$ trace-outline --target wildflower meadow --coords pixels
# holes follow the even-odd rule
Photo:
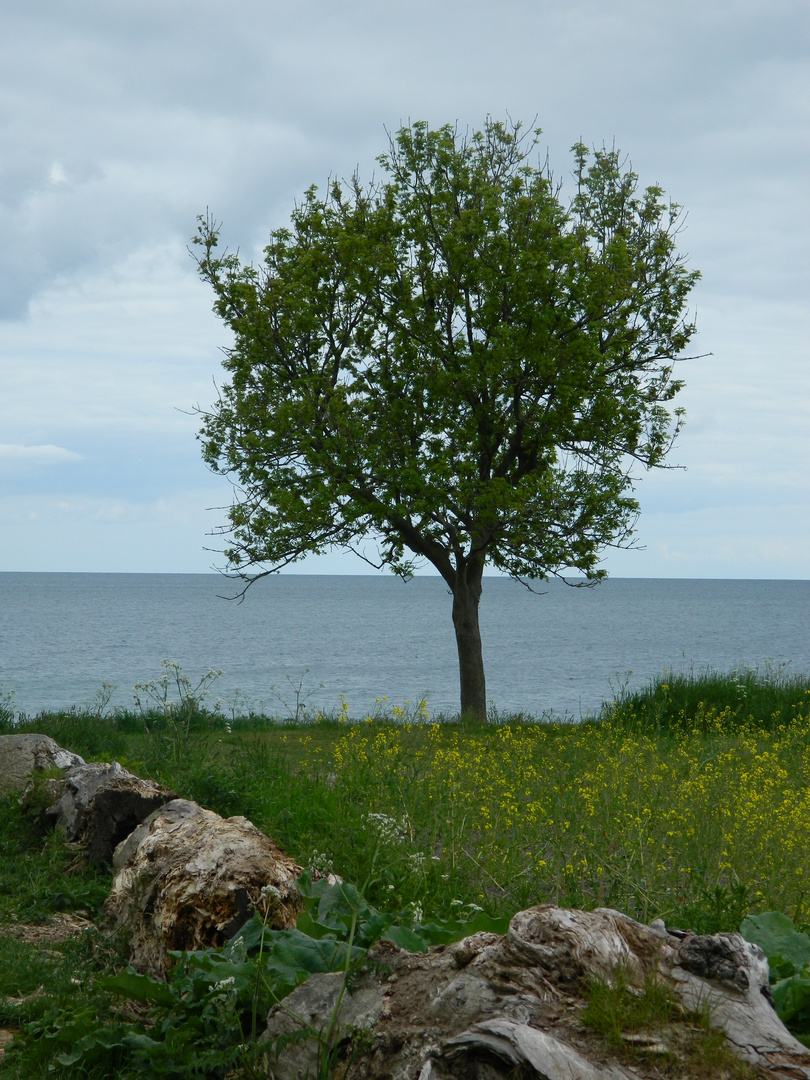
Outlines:
[[[339,888],[354,913],[348,945],[310,940],[304,922],[305,949],[341,948],[352,957],[354,926],[400,926],[408,940],[443,941],[483,928],[502,933],[511,914],[536,903],[615,908],[639,919],[710,933],[750,927],[766,941],[771,926],[796,944],[793,968],[775,971],[774,993],[798,1035],[810,1041],[810,939],[801,932],[810,928],[810,680],[766,671],[699,676],[664,676],[648,688],[606,704],[600,715],[577,723],[492,714],[486,726],[431,714],[427,703],[393,705],[381,697],[374,715],[353,720],[343,697],[332,715],[308,715],[298,694],[290,717],[229,713],[204,705],[215,671],[193,681],[168,661],[160,679],[137,686],[134,711],[109,711],[106,689],[91,709],[27,717],[14,714],[9,695],[0,696],[0,733],[40,731],[89,760],[114,760],[225,816],[244,814],[302,865],[301,890]],[[128,973],[125,949],[99,931],[111,870],[84,865],[57,831],[46,838],[12,795],[0,804],[0,1034],[12,1039],[0,1061],[0,1074],[21,1080],[37,1077],[264,1076],[265,1047],[258,1038],[257,1017],[276,998],[262,987],[273,960],[256,937],[257,957],[210,948],[176,970],[168,986]],[[54,942],[47,928],[66,918],[78,919],[83,932]],[[724,1064],[699,1075],[728,1076]]]

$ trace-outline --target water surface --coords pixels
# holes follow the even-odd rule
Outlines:
[[[255,583],[242,604],[221,598],[234,592],[236,585],[216,575],[0,573],[0,684],[16,691],[15,707],[28,713],[88,704],[104,681],[118,686],[110,704],[131,706],[134,683],[159,676],[162,658],[176,658],[194,678],[210,667],[226,671],[211,694],[233,704],[237,694],[273,714],[294,701],[293,685],[302,681],[310,708],[336,709],[343,694],[353,716],[368,713],[380,696],[397,705],[426,696],[431,712],[458,710],[458,674],[448,589],[438,577],[418,577],[405,584],[392,576],[279,575]],[[579,716],[595,709],[621,685],[641,686],[665,669],[679,671],[787,664],[790,671],[810,672],[810,581],[609,579],[593,589],[575,589],[552,581],[537,595],[507,578],[485,578],[480,615],[490,703],[500,709]]]

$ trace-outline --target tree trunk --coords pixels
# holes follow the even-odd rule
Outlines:
[[[270,1012],[265,1034],[275,1080],[317,1075],[327,1039],[335,1055],[334,1076],[349,1073],[354,1080],[472,1080],[506,1080],[517,1075],[528,1080],[638,1080],[660,1076],[738,1075],[735,1057],[754,1066],[749,1075],[772,1080],[810,1080],[810,1051],[785,1029],[769,1001],[769,968],[762,951],[734,932],[701,937],[681,930],[667,930],[662,921],[647,927],[609,908],[586,913],[548,905],[515,914],[504,939],[486,931],[424,954],[410,954],[385,941],[373,946],[370,960],[346,990],[342,973],[314,974]],[[582,1023],[588,985],[608,983],[618,1000],[637,1001],[654,987],[660,1011],[640,1030],[614,1028],[608,1036]],[[707,1042],[705,1019],[726,1039]],[[714,1071],[708,1071],[707,1053],[714,1056]]]
[[[171,965],[170,952],[222,946],[257,911],[271,929],[293,928],[303,903],[295,882],[303,869],[244,817],[222,818],[192,802],[176,798],[152,814],[117,847],[113,861],[115,875],[104,907],[106,924],[112,932],[123,932],[128,940],[131,965],[139,971],[161,977]]]
[[[473,718],[484,724],[487,712],[486,687],[479,624],[478,608],[482,590],[483,563],[471,563],[456,572],[453,590],[453,605],[452,614],[456,637],[459,660],[461,716]]]

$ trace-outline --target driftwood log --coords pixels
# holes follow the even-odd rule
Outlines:
[[[224,819],[190,801],[175,799],[153,813],[115,851],[113,862],[115,874],[105,910],[107,928],[126,932],[133,967],[156,976],[166,973],[169,951],[195,950],[225,944],[256,910],[268,917],[268,927],[279,929],[293,928],[303,903],[295,883],[303,870],[243,816]]]
[[[56,769],[65,770],[85,763],[81,757],[63,749],[50,737],[40,734],[14,734],[0,736],[0,797],[23,791],[37,773],[49,772]]]
[[[111,862],[115,848],[123,840],[156,809],[176,797],[176,793],[130,773],[117,762],[107,763],[96,762],[74,766],[62,779],[50,782],[56,800],[45,812],[45,819],[60,829],[69,841],[79,843],[84,849],[89,861],[100,865]]]
[[[343,1042],[343,1059],[348,1061],[353,1043],[362,1047],[348,1070],[351,1080],[503,1080],[507,1077],[542,1080],[632,1080],[673,1074],[664,1070],[683,1053],[684,1022],[677,1022],[627,1040],[628,1052],[612,1050],[581,1023],[582,987],[594,978],[613,983],[620,968],[627,979],[640,984],[653,974],[679,996],[686,1012],[708,1005],[714,1025],[724,1028],[729,1047],[763,1077],[798,1080],[810,1077],[810,1052],[787,1032],[771,1006],[768,984],[768,965],[761,951],[734,933],[705,936],[667,931],[661,923],[649,927],[606,908],[590,913],[547,906],[520,912],[512,920],[507,937],[481,933],[452,946],[436,948],[425,955],[402,953],[383,943],[371,953],[375,961],[344,996],[338,1013],[336,1039]],[[315,975],[270,1012],[265,1038],[281,1052],[269,1055],[269,1078],[294,1080],[314,1074],[319,1048],[316,1039],[288,1042],[304,1022],[325,1035],[340,991],[341,975]]]

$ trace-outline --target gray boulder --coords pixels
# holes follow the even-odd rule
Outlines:
[[[79,756],[63,749],[52,739],[44,734],[31,734],[0,735],[0,796],[6,796],[15,792],[22,792],[37,773],[48,772],[56,769],[64,771],[79,765],[84,765],[84,760]]]

